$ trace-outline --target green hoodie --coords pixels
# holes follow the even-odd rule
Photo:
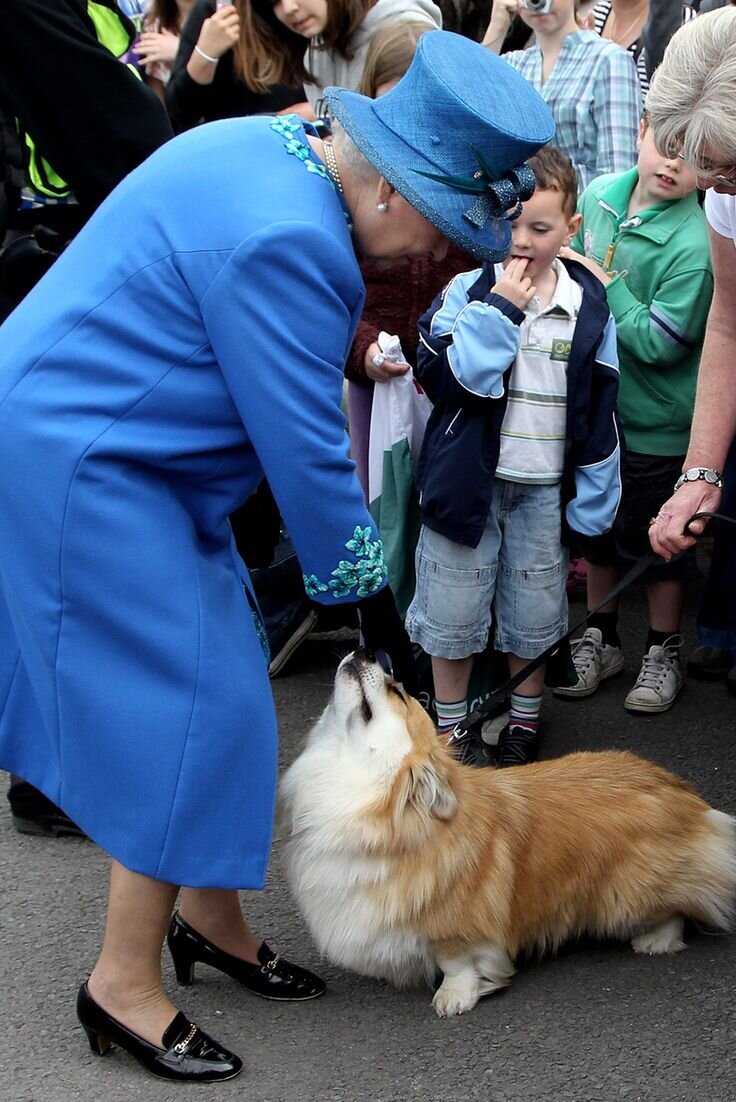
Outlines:
[[[622,174],[600,176],[583,192],[578,205],[584,221],[571,244],[574,250],[594,259],[608,271],[617,273],[607,287],[608,302],[616,324],[621,375],[619,409],[627,445],[634,452],[665,457],[686,454],[703,336],[713,288],[713,280],[707,224],[695,192],[683,198],[662,203],[629,218],[627,214],[628,203],[639,178],[637,167]]]

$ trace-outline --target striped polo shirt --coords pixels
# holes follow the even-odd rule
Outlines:
[[[496,474],[498,478],[521,483],[554,484],[561,480],[563,470],[567,411],[567,367],[576,322],[582,301],[582,289],[571,277],[562,263],[557,259],[553,266],[557,276],[557,284],[551,302],[541,311],[538,297],[533,298],[525,311],[525,319],[520,328],[520,347],[512,369],[508,391],[508,402],[501,429],[500,451]],[[502,266],[496,264],[496,279],[500,278]]]

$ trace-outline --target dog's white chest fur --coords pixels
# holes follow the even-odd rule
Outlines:
[[[282,817],[288,828],[286,851],[290,884],[298,905],[320,950],[334,962],[366,975],[388,979],[401,986],[435,974],[435,964],[425,940],[399,922],[387,911],[387,892],[381,889],[391,875],[391,863],[370,850],[371,819],[364,814],[366,807],[381,800],[412,744],[404,723],[392,711],[387,700],[384,673],[377,667],[362,669],[361,681],[347,673],[337,681],[334,697],[310,735],[307,747],[286,773],[281,786]]]
[[[426,942],[414,933],[391,928],[379,902],[372,900],[372,890],[389,872],[380,860],[341,856],[331,853],[320,855],[313,852],[308,841],[301,845],[299,838],[292,838],[287,849],[290,882],[298,905],[321,952],[337,964],[361,974],[389,980],[400,987],[433,976],[437,967]]]

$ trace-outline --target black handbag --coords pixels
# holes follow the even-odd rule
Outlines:
[[[57,232],[46,227],[39,226],[28,232],[15,236],[0,249],[0,294],[6,315],[15,308],[50,268],[67,244],[67,238]]]

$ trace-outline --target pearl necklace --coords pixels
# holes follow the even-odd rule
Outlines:
[[[334,152],[331,141],[324,140],[323,143],[323,150],[328,170],[333,178],[340,194],[344,194],[344,191]]]

